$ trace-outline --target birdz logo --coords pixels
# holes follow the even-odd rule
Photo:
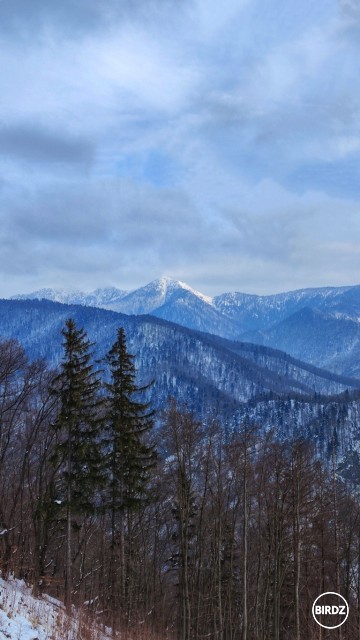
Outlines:
[[[313,604],[312,610],[312,614],[317,624],[326,629],[334,629],[344,624],[349,614],[349,607],[347,602],[343,596],[335,592],[325,592],[316,598]]]

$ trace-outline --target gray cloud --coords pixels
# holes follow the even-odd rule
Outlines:
[[[25,124],[20,124],[0,128],[0,156],[5,156],[8,158],[34,163],[44,164],[49,163],[90,166],[94,159],[94,146],[89,141],[76,136],[70,136],[65,133],[53,132],[37,125]]]
[[[94,250],[103,260],[115,253],[131,261],[131,256],[139,256],[142,252],[160,254],[163,260],[179,255],[190,254],[201,245],[201,236],[204,225],[197,211],[182,193],[170,189],[159,191],[145,184],[142,188],[128,181],[116,180],[92,184],[90,180],[74,183],[72,188],[61,183],[55,183],[32,194],[30,190],[16,199],[3,196],[1,204],[4,212],[2,233],[4,244],[11,243],[18,246],[17,254],[21,254],[21,247],[51,247],[53,259],[63,254],[67,262],[70,253],[80,263],[87,253],[95,265]]]
[[[218,217],[212,219],[204,215],[184,192],[174,189],[160,189],[120,179],[93,184],[91,180],[75,182],[70,190],[67,184],[55,183],[32,194],[28,191],[15,199],[3,195],[0,208],[8,213],[3,217],[0,238],[2,271],[9,296],[13,291],[30,290],[47,284],[88,289],[106,284],[113,284],[122,287],[135,287],[163,273],[186,280],[209,294],[231,289],[267,292],[311,284],[315,268],[317,284],[341,284],[344,273],[349,281],[360,265],[354,246],[360,246],[360,235],[353,232],[350,243],[345,229],[355,227],[358,213],[356,205],[349,203],[343,214],[346,218],[345,228],[340,219],[335,229],[326,228],[329,219],[335,218],[338,204],[319,195],[315,212],[313,204],[317,196],[303,198],[279,193],[275,185],[263,184],[258,189],[269,204],[273,198],[280,208],[269,206],[267,211],[257,212],[258,194],[243,187],[243,205],[224,208]],[[329,270],[329,264],[341,265],[342,273]]]
[[[354,42],[343,27],[356,22],[355,0],[341,11],[335,1],[291,3],[274,0],[227,0],[221,7],[217,0],[135,0],[119,2],[112,0],[50,2],[42,0],[11,2],[0,3],[4,67],[1,80],[0,129],[0,182],[2,270],[10,293],[40,286],[69,285],[89,289],[109,283],[125,288],[138,285],[163,273],[186,280],[209,293],[238,289],[267,292],[306,285],[337,284],[353,281],[357,268],[359,183],[357,169],[360,152],[358,69]],[[338,222],[346,211],[348,216],[345,228]],[[337,273],[331,271],[333,264],[340,265]]]
[[[16,36],[23,40],[33,39],[39,37],[47,37],[49,29],[64,33],[70,37],[75,37],[108,28],[112,28],[114,23],[123,21],[130,18],[139,18],[144,19],[151,18],[154,14],[159,18],[159,12],[165,11],[177,4],[174,0],[93,0],[89,2],[85,0],[63,0],[59,2],[50,2],[46,0],[15,0],[2,0],[0,7],[0,30],[6,38]]]

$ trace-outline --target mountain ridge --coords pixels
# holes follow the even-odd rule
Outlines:
[[[360,285],[353,285],[337,287],[321,287],[297,289],[275,294],[263,295],[245,293],[236,291],[223,293],[213,297],[204,294],[182,281],[163,276],[131,291],[114,287],[98,288],[91,292],[86,293],[79,290],[71,291],[65,289],[45,288],[30,293],[13,295],[8,299],[46,299],[69,304],[85,304],[89,306],[100,306],[100,308],[107,308],[121,302],[119,308],[111,308],[110,310],[136,315],[153,312],[171,300],[172,296],[180,291],[187,291],[210,307],[233,318],[243,309],[257,317],[259,309],[267,309],[281,315],[286,304],[290,299],[292,312],[312,302],[311,306],[331,308],[335,312],[342,307],[338,303],[340,297],[349,297],[354,291],[358,294],[356,307],[349,316],[360,321]],[[285,309],[284,313],[289,316],[289,310]],[[269,323],[266,317],[265,324]]]
[[[189,328],[217,335],[230,340],[248,341],[269,346],[288,352],[294,357],[319,367],[329,369],[335,373],[360,377],[360,285],[302,289],[265,296],[236,292],[220,294],[214,297],[206,296],[183,282],[163,277],[132,291],[113,288],[98,289],[91,293],[58,291],[49,289],[13,297],[13,299],[33,299],[46,298],[62,302],[102,308],[130,315],[150,314]],[[304,315],[303,309],[313,310],[313,314]]]
[[[94,356],[100,369],[105,356],[115,340],[118,327],[124,326],[129,353],[134,353],[140,387],[154,380],[144,399],[161,412],[171,397],[191,411],[201,420],[214,419],[221,421],[225,429],[237,429],[245,419],[265,431],[274,430],[280,440],[303,438],[313,441],[321,457],[328,460],[335,432],[340,444],[339,459],[349,477],[360,479],[359,437],[360,395],[360,380],[337,375],[298,360],[277,349],[247,342],[237,342],[184,327],[152,315],[127,315],[94,307],[64,304],[47,300],[0,300],[0,340],[16,339],[23,345],[30,360],[44,358],[52,368],[58,366],[63,356],[61,329],[69,317],[73,318],[78,326],[84,328],[91,342],[96,342]]]
[[[310,396],[316,393],[330,395],[360,387],[360,381],[330,373],[294,359],[279,350],[246,343],[235,343],[219,337],[190,329],[151,315],[130,316],[111,311],[78,305],[67,305],[55,302],[31,300],[19,301],[0,300],[0,335],[2,339],[15,338],[23,345],[31,358],[44,358],[53,365],[59,364],[62,352],[61,330],[69,315],[87,331],[90,340],[97,343],[96,357],[103,357],[115,340],[117,327],[124,326],[128,339],[130,352],[135,353],[142,380],[148,381],[155,377],[158,381],[154,396],[158,405],[164,403],[169,395],[178,395],[180,400],[190,398],[193,405],[198,395],[205,399],[209,387],[227,397],[232,410],[239,402],[270,393],[284,394],[297,393]]]

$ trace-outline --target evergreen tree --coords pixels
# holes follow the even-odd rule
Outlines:
[[[91,362],[91,351],[92,344],[87,338],[84,329],[77,329],[73,319],[68,319],[62,333],[64,340],[63,346],[65,351],[60,373],[55,379],[53,390],[59,399],[59,411],[54,426],[57,432],[57,440],[55,458],[58,470],[59,501],[66,510],[66,553],[65,576],[65,598],[67,609],[71,608],[72,574],[72,533],[74,516],[91,514],[94,510],[96,497],[102,480],[101,461],[100,432],[101,423],[99,391],[100,385],[98,374],[94,372]]]
[[[136,386],[136,370],[134,362],[134,356],[127,351],[125,332],[123,328],[119,328],[116,340],[106,358],[110,368],[111,382],[105,385],[108,393],[106,417],[108,441],[107,467],[110,471],[111,505],[117,511],[135,508],[144,501],[149,474],[149,469],[153,466],[155,459],[155,452],[153,447],[146,442],[146,434],[152,429],[154,412],[148,408],[151,404],[137,401],[135,397],[140,392],[145,392],[152,384],[141,387]]]
[[[147,485],[149,478],[149,472],[155,461],[155,450],[146,440],[148,432],[152,429],[154,412],[150,410],[149,403],[139,401],[135,399],[138,393],[146,391],[150,385],[139,388],[136,384],[136,370],[134,362],[134,356],[127,351],[125,332],[123,328],[119,328],[117,338],[106,358],[110,369],[110,382],[106,384],[107,394],[106,429],[107,433],[106,450],[106,466],[109,476],[108,493],[105,507],[110,515],[111,544],[110,563],[110,604],[113,614],[113,630],[117,623],[115,613],[119,608],[119,600],[124,603],[126,584],[125,553],[125,515],[140,507],[147,498]],[[119,586],[119,568],[121,573]]]

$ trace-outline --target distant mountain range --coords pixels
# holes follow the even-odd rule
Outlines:
[[[345,477],[360,484],[360,381],[317,368],[292,357],[281,351],[260,345],[236,341],[201,332],[149,315],[129,315],[84,305],[69,305],[46,300],[29,300],[0,300],[0,339],[16,338],[25,348],[30,359],[42,357],[55,367],[59,364],[63,353],[61,331],[67,318],[73,317],[79,327],[84,327],[91,341],[96,341],[94,357],[100,361],[98,366],[103,367],[101,360],[114,342],[117,328],[123,326],[126,332],[129,351],[135,354],[139,384],[155,380],[146,398],[158,409],[163,409],[171,396],[200,418],[213,416],[220,420],[226,429],[238,428],[245,417],[265,431],[273,428],[281,439],[304,437],[315,444],[320,456],[329,461],[335,442],[337,447],[338,470]],[[306,309],[298,312],[300,324],[312,326],[314,316],[322,314]]]
[[[127,295],[128,291],[123,291],[114,287],[97,289],[90,293],[85,293],[78,290],[70,292],[64,289],[43,288],[28,294],[23,294],[12,296],[11,299],[16,299],[21,300],[25,299],[40,300],[44,299],[67,304],[77,304],[102,308],[111,308],[119,302],[121,298]]]
[[[47,301],[28,300],[18,301],[0,300],[0,337],[5,338],[16,338],[25,348],[31,359],[42,357],[56,366],[59,362],[62,354],[62,343],[61,330],[67,318],[71,317],[86,330],[91,341],[96,342],[95,357],[102,358],[115,340],[117,327],[124,326],[128,338],[129,348],[136,356],[136,362],[143,381],[156,380],[152,400],[158,406],[162,406],[171,395],[187,402],[200,413],[206,411],[206,402],[209,407],[221,406],[232,411],[243,402],[273,394],[281,396],[297,394],[312,397],[316,394],[329,395],[342,393],[347,389],[359,389],[360,381],[333,374],[297,360],[280,351],[258,345],[235,342],[216,336],[192,330],[149,315],[131,316],[101,309],[76,305],[68,305]]]
[[[187,327],[233,340],[260,344],[285,351],[294,357],[342,375],[360,377],[360,286],[306,289],[266,296],[262,296],[240,293],[225,293],[212,298],[204,295],[182,282],[163,277],[131,292],[114,288],[98,289],[88,294],[80,292],[71,293],[52,289],[44,289],[28,294],[13,297],[16,299],[46,299],[69,304],[78,304],[97,307],[131,315],[149,314]]]

